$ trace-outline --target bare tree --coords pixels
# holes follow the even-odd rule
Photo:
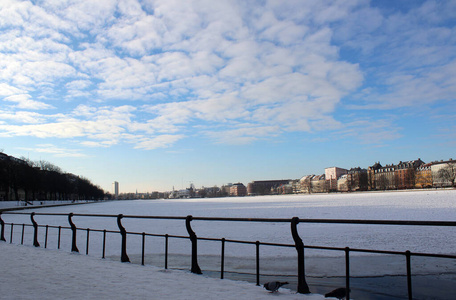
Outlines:
[[[312,190],[311,180],[311,176],[307,176],[307,178],[306,178],[302,181],[301,182],[301,189],[306,191],[309,194],[311,194]]]
[[[449,162],[446,166],[440,169],[437,174],[437,177],[441,180],[442,184],[447,183],[451,186],[456,186],[455,182],[456,176],[456,164],[449,164]]]
[[[43,171],[51,171],[59,173],[62,173],[62,171],[60,167],[56,166],[48,161],[40,160],[41,161],[34,163]]]
[[[377,187],[382,190],[384,190],[388,189],[389,185],[389,181],[387,177],[386,176],[382,174],[378,179],[377,182]]]

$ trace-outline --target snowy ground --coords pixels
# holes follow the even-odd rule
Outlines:
[[[104,299],[231,299],[235,300],[244,299],[291,299],[313,300],[324,299],[323,296],[313,294],[309,295],[297,294],[287,289],[282,288],[279,293],[271,294],[261,287],[245,282],[215,279],[176,270],[165,270],[150,266],[141,266],[96,258],[54,250],[36,248],[29,246],[11,245],[0,241],[0,252],[2,256],[0,263],[0,299],[7,299]]]
[[[456,221],[456,190],[418,191],[340,194],[299,195],[206,199],[120,201],[82,205],[34,209],[26,211],[61,213],[145,215],[168,216],[221,217],[269,218],[290,218],[294,217],[320,219],[360,219]],[[300,235],[306,245],[360,248],[431,253],[455,254],[456,228],[373,225],[302,224],[298,225]],[[293,244],[289,224],[282,223],[212,222],[194,220],[192,226],[198,237],[207,237],[278,243]],[[351,276],[379,276],[405,274],[405,260],[403,256],[366,255],[362,253],[351,253]],[[334,251],[306,250],[306,274],[311,277],[336,277],[345,275],[343,252]],[[294,248],[286,248],[262,246],[260,250],[261,260],[261,274],[296,275],[296,252]],[[122,222],[127,231],[188,236],[184,220],[149,220],[124,218]],[[255,246],[226,243],[226,271],[255,273]],[[412,258],[413,273],[428,276],[435,274],[455,274],[456,260]],[[220,242],[199,241],[198,248],[200,268],[205,272],[220,270]],[[169,267],[188,270],[190,265],[190,243],[188,239],[170,239],[170,250]],[[164,238],[146,237],[146,264],[163,268]],[[78,228],[107,229],[118,230],[115,218],[76,217],[72,218]],[[133,262],[140,263],[141,237],[129,235],[127,241],[127,252]],[[118,260],[120,255],[120,234],[108,234],[106,252],[107,257]],[[90,232],[89,256],[100,258],[102,252],[101,233]],[[69,226],[65,216],[35,216],[37,223],[42,224]],[[5,213],[1,216],[6,223],[30,223],[29,216],[10,215]],[[86,253],[86,232],[81,229],[78,233],[78,246],[81,253]],[[56,230],[49,229],[48,248],[57,249]],[[71,249],[69,229],[62,238],[61,248],[67,251]],[[32,238],[32,227],[26,227],[24,243],[30,245]],[[21,227],[15,226],[13,243],[20,243]],[[44,245],[44,230],[40,227],[39,242]],[[9,242],[8,227],[5,233]]]
[[[0,209],[11,208],[19,208],[21,209],[32,206],[40,207],[45,206],[65,205],[74,204],[80,204],[89,203],[93,201],[79,200],[74,201],[68,200],[48,200],[46,201],[28,201],[27,203],[24,201],[0,201]]]

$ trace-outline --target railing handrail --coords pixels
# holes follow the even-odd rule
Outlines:
[[[379,219],[375,220],[363,219],[323,219],[299,218],[299,223],[309,223],[332,224],[350,224],[373,225],[396,225],[419,226],[435,226],[452,227],[456,226],[456,221],[433,221],[411,220],[391,220]],[[197,217],[193,216],[191,220],[208,221],[214,221],[247,222],[283,223],[290,223],[293,218],[241,218],[219,217]],[[128,218],[139,219],[158,219],[181,220],[186,220],[187,216],[162,216],[140,215],[122,215],[124,219]],[[117,218],[119,214],[89,214],[73,213],[73,216],[82,217],[106,217]],[[45,213],[35,212],[34,216],[63,216],[67,217],[69,213]],[[25,215],[31,215],[33,212],[17,212],[5,211],[0,214]]]
[[[295,247],[298,255],[298,293],[310,293],[309,289],[305,280],[304,261],[304,249],[336,250],[345,252],[346,266],[346,282],[347,298],[349,297],[350,277],[350,252],[359,252],[383,254],[406,255],[408,296],[412,300],[411,256],[435,257],[456,259],[456,255],[424,253],[413,253],[408,250],[404,252],[383,250],[363,249],[304,245],[297,231],[297,224],[302,223],[337,224],[380,225],[417,226],[443,226],[452,227],[456,226],[456,221],[430,221],[408,220],[371,220],[349,219],[312,219],[295,217],[291,218],[237,218],[217,217],[167,216],[95,214],[53,213],[0,211],[0,221],[1,229],[0,236],[2,241],[6,241],[4,235],[4,225],[11,225],[10,243],[12,242],[13,226],[18,224],[3,222],[1,215],[30,215],[32,225],[22,224],[22,244],[24,237],[24,226],[34,226],[34,246],[39,247],[37,236],[38,227],[46,227],[45,246],[47,248],[47,240],[48,228],[59,228],[58,244],[60,249],[60,230],[63,228],[72,230],[72,251],[79,252],[76,246],[76,230],[87,230],[86,255],[89,250],[89,235],[90,231],[104,232],[103,243],[103,259],[105,255],[106,232],[120,233],[122,237],[122,250],[121,262],[130,262],[126,250],[126,244],[127,234],[142,235],[142,264],[144,264],[144,251],[145,235],[166,237],[165,268],[167,268],[168,238],[190,238],[192,245],[192,273],[202,274],[197,261],[197,240],[222,241],[222,253],[224,253],[224,242],[256,244],[257,262],[257,285],[259,285],[259,245],[290,247]],[[295,245],[286,244],[266,243],[218,238],[197,237],[191,226],[191,222],[195,220],[200,221],[261,222],[266,223],[290,223],[292,235]],[[176,236],[165,234],[150,234],[126,231],[121,222],[123,218],[141,219],[184,220],[189,236]],[[72,217],[104,217],[117,218],[117,223],[120,231],[113,231],[85,228],[78,228],[72,221]],[[69,227],[45,225],[38,225],[34,218],[36,216],[61,216],[68,217]],[[224,257],[222,257],[222,270],[221,278],[223,278],[223,265]]]

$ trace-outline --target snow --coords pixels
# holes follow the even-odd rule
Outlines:
[[[203,199],[114,201],[110,202],[67,206],[34,208],[23,212],[75,213],[84,214],[136,215],[214,217],[266,218],[339,219],[444,221],[456,221],[456,190],[428,190],[420,191],[273,196]],[[297,227],[305,245],[374,249],[430,253],[455,254],[456,228],[448,227],[416,226],[323,224],[300,223]],[[289,244],[293,244],[289,223],[214,222],[194,220],[190,223],[198,238],[207,237]],[[405,257],[351,252],[351,273],[355,276],[372,276],[405,274]],[[260,246],[260,274],[296,275],[296,252],[295,248]],[[343,252],[306,249],[306,275],[318,277],[345,276]],[[136,219],[125,217],[122,222],[127,231],[188,236],[184,220],[154,220]],[[255,273],[255,245],[226,243],[225,271]],[[161,275],[176,272],[163,270],[164,237],[146,237],[146,267],[135,266],[142,270],[147,268]],[[453,272],[456,268],[456,260],[412,257],[413,273],[426,275]],[[198,241],[199,264],[204,273],[220,270],[221,242]],[[189,270],[191,245],[189,239],[169,239],[169,267]],[[97,218],[77,216],[72,218],[78,228],[105,229],[118,231],[116,218]],[[102,233],[90,232],[89,256],[85,260],[105,262],[100,260],[102,252]],[[141,235],[127,235],[127,252],[132,262],[140,263]],[[118,262],[120,254],[120,234],[107,235],[106,257]],[[51,255],[68,255],[69,259],[82,256],[68,254],[71,248],[70,230],[62,230],[61,252],[50,250]],[[36,215],[35,220],[40,224],[68,226],[67,216],[46,216]],[[30,216],[3,214],[2,219],[8,223],[30,223]],[[77,244],[81,254],[86,252],[86,231],[78,230]],[[48,249],[57,249],[57,229],[49,229]],[[25,227],[25,245],[31,245],[33,231],[31,227]],[[20,244],[21,226],[15,226],[13,243]],[[44,229],[39,227],[39,243],[44,246]],[[184,273],[183,276],[195,276],[198,280],[205,277]],[[9,242],[8,226],[5,234]],[[262,275],[261,283],[266,279]]]
[[[320,295],[313,294],[307,295],[298,294],[282,287],[278,293],[271,294],[261,287],[245,282],[215,279],[176,270],[165,270],[151,266],[143,266],[103,259],[55,250],[16,245],[0,242],[0,250],[3,259],[0,260],[0,299],[124,299],[263,299],[301,299],[312,300],[325,299]]]
[[[44,200],[40,201],[36,200],[34,201],[28,201],[27,206],[24,201],[0,201],[0,209],[11,208],[25,208],[31,206],[41,207],[46,206],[65,205],[72,204],[76,204],[89,203],[94,201],[78,200],[73,201],[69,200]]]

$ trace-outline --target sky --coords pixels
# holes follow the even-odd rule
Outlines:
[[[25,1],[1,0],[0,5],[0,150],[9,155],[49,161],[67,172],[86,177],[107,191],[112,192],[112,183],[118,180],[121,192],[166,191],[188,187],[192,182],[196,187],[274,179],[297,179],[310,174],[323,174],[326,167],[368,167],[378,161],[387,164],[420,158],[425,162],[455,158],[456,134],[456,1],[377,1],[357,0],[335,1],[202,1],[72,0]]]

